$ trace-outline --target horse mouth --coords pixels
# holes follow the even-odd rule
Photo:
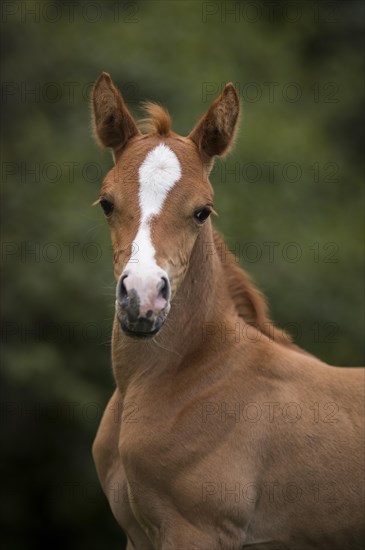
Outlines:
[[[161,328],[157,328],[153,330],[148,332],[140,331],[133,329],[128,329],[127,327],[121,326],[122,329],[125,334],[130,337],[136,339],[142,340],[146,340],[151,338],[157,334]]]
[[[118,317],[119,323],[124,333],[129,337],[140,340],[146,340],[151,338],[157,334],[163,325],[163,321],[158,319],[154,323],[150,323],[151,327],[147,329],[145,320],[131,324],[126,319]]]

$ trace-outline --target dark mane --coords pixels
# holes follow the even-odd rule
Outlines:
[[[143,111],[146,113],[147,117],[139,121],[138,125],[143,132],[144,133],[153,134],[157,134],[161,136],[169,136],[171,133],[171,119],[169,113],[163,107],[158,104],[151,102],[143,102],[142,105]]]
[[[229,251],[220,235],[214,229],[214,242],[218,255],[224,245],[224,261],[221,262],[225,273],[231,297],[235,304],[238,315],[247,323],[256,328],[273,340],[284,345],[289,346],[296,347],[292,342],[290,336],[284,331],[274,326],[269,316],[267,304],[263,294],[256,288],[249,275],[241,268],[236,263],[233,254]]]

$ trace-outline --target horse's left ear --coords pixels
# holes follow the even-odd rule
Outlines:
[[[232,83],[228,83],[225,87],[222,93],[210,106],[206,114],[200,120],[188,137],[196,143],[204,159],[208,160],[217,155],[222,155],[228,151],[233,142],[234,136],[239,114],[239,100],[238,95]]]
[[[101,144],[106,147],[110,147],[113,151],[114,155],[118,154],[121,150],[132,137],[140,133],[134,120],[127,108],[120,93],[114,85],[110,76],[108,73],[103,72],[97,80],[94,85],[92,98],[94,125],[95,134]]]

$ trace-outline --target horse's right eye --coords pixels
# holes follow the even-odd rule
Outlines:
[[[106,216],[110,216],[114,208],[114,206],[112,202],[103,197],[101,197],[100,202],[100,204]]]

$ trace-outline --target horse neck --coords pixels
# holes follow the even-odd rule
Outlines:
[[[182,367],[190,361],[200,359],[199,363],[204,363],[204,354],[208,354],[219,345],[217,330],[206,330],[222,324],[229,327],[235,314],[235,308],[227,287],[221,263],[215,249],[211,221],[203,226],[194,246],[186,275],[171,303],[171,309],[167,319],[159,334],[149,341],[132,340],[124,335],[116,318],[114,319],[112,346],[113,368],[118,387],[123,394],[131,378],[147,371],[152,372],[156,375],[167,370],[171,372]]]

